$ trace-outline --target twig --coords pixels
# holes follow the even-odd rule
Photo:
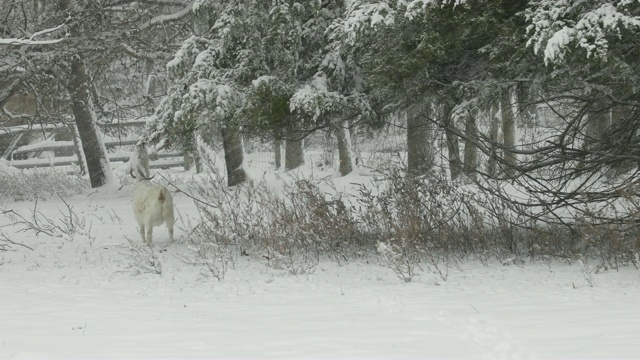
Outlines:
[[[161,174],[157,174],[162,178],[170,185],[175,188],[179,192],[184,194],[193,200],[200,203],[212,208],[216,208],[218,207],[210,203],[204,201],[195,197],[189,193],[183,190],[177,186]]]
[[[32,251],[34,251],[35,250],[31,247],[21,243],[16,242],[10,239],[9,238],[5,233],[0,231],[0,237],[2,241],[10,244],[24,247]]]

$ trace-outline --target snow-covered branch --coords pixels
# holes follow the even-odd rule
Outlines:
[[[20,79],[15,79],[14,81],[1,89],[0,90],[0,107],[4,107],[4,106],[6,102],[15,92],[17,88],[17,87],[20,83]]]
[[[8,110],[6,106],[4,106],[2,107],[2,111],[1,113],[5,115],[10,119],[12,120],[19,119],[31,119],[35,116],[27,114],[15,114]]]
[[[612,1],[602,0],[590,2],[572,2],[544,0],[537,3],[525,13],[530,24],[527,29],[530,36],[528,46],[532,45],[535,53],[543,51],[545,64],[561,62],[572,44],[585,50],[587,57],[595,57],[604,58],[608,52],[610,36],[621,38],[621,28],[640,30],[640,16],[636,15],[630,6],[633,1],[623,0]]]
[[[121,47],[125,53],[132,57],[137,59],[150,60],[167,60],[167,57],[162,55],[157,52],[143,52],[136,49],[125,43],[121,43]]]
[[[4,39],[0,38],[0,45],[48,45],[58,43],[65,39],[63,38],[44,40],[36,40],[35,38],[58,30],[64,26],[66,22],[55,27],[39,31],[34,33],[28,38],[14,38]]]
[[[153,18],[147,22],[141,25],[138,29],[143,30],[155,25],[167,22],[175,21],[180,19],[189,14],[192,10],[194,1],[190,1],[183,9],[174,13],[168,14],[159,15]]]
[[[132,2],[148,4],[167,5],[188,5],[193,1],[191,0],[137,0],[135,1],[129,1]]]
[[[14,46],[23,45],[48,45],[55,44],[61,42],[65,38],[61,38],[49,40],[34,40],[30,38],[29,39],[21,38],[23,39],[13,38],[6,39],[0,39],[0,45],[16,45]]]
[[[389,4],[385,2],[371,3],[360,0],[348,2],[345,12],[345,17],[337,20],[331,25],[329,31],[337,34],[341,34],[345,41],[349,43],[355,43],[358,36],[361,32],[366,31],[370,28],[374,28],[379,25],[389,26],[395,22],[396,12]]]

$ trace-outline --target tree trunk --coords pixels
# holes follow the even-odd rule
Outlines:
[[[72,104],[72,109],[86,161],[91,184],[92,188],[100,187],[111,181],[115,181],[115,177],[111,169],[106,150],[97,125],[85,67],[82,60],[77,54],[71,62],[71,70],[68,87]]]
[[[502,90],[501,99],[502,126],[503,132],[504,155],[505,169],[505,174],[509,177],[515,176],[516,172],[515,166],[517,160],[516,155],[512,152],[515,148],[515,126],[511,100],[511,94],[510,87],[507,87]]]
[[[611,119],[610,126],[619,126],[618,123],[625,120],[625,118],[629,116],[630,108],[623,105],[617,104],[612,107],[611,112]],[[616,167],[615,172],[615,176],[621,175],[631,170],[636,166],[640,165],[630,160],[626,160],[621,163]]]
[[[304,158],[304,149],[303,151],[304,139],[295,139],[295,137],[290,137],[286,139],[285,150],[285,170],[288,171],[297,168],[305,163]]]
[[[282,142],[279,138],[274,140],[274,144],[275,166],[276,170],[280,169],[282,165]]]
[[[586,133],[587,137],[586,144],[591,144],[600,142],[602,140],[602,136],[610,125],[610,111],[608,107],[600,102],[593,102],[588,110],[588,119]],[[614,115],[618,117],[617,122],[619,119],[618,113]]]
[[[470,111],[467,116],[465,124],[465,132],[467,139],[465,142],[464,156],[463,160],[464,164],[463,166],[463,170],[466,176],[471,179],[475,179],[477,167],[477,148],[474,142],[477,140],[477,134],[476,117],[477,113],[474,111]]]
[[[244,155],[243,143],[238,131],[224,127],[222,130],[223,145],[228,181],[228,186],[234,186],[243,182],[247,179],[247,175],[243,167]]]
[[[83,176],[87,174],[86,160],[84,156],[84,152],[82,151],[81,142],[78,132],[77,127],[73,124],[69,124],[68,126],[72,135],[72,139],[74,144],[74,152],[77,158],[80,169]]]
[[[490,145],[490,152],[487,169],[487,172],[490,178],[495,178],[497,174],[497,160],[498,158],[497,145],[499,141],[498,139],[499,119],[498,115],[499,111],[499,106],[496,100],[489,108],[489,113],[490,129],[489,133]]]
[[[516,96],[517,102],[518,114],[521,120],[521,124],[527,127],[535,127],[536,111],[535,105],[530,104],[532,96],[531,97],[532,88],[531,83],[527,82],[518,82],[516,86]]]
[[[183,167],[185,171],[190,171],[192,166],[195,162],[195,158],[191,152],[184,152],[183,157]]]
[[[346,175],[353,171],[354,167],[353,152],[352,154],[351,139],[347,121],[343,121],[341,125],[337,127],[336,132],[337,142],[339,157],[339,171],[342,177]]]
[[[329,167],[333,167],[333,163],[335,156],[335,152],[336,146],[333,135],[333,129],[329,128],[324,131],[324,136],[322,148],[323,148],[322,155],[322,165]]]
[[[352,121],[349,121],[349,127],[350,131],[349,131],[351,143],[352,153],[353,151],[354,166],[357,167],[362,165],[362,161],[360,147],[360,143],[358,137],[358,125],[353,123]]]
[[[426,175],[433,165],[433,155],[431,145],[431,139],[427,117],[430,116],[431,108],[431,104],[413,104],[406,110],[407,124],[407,175],[412,177]]]
[[[448,159],[451,176],[451,180],[454,181],[458,179],[462,170],[462,165],[459,154],[459,141],[457,136],[450,130],[456,125],[453,123],[452,112],[452,105],[445,103],[443,109],[443,117],[448,153]]]

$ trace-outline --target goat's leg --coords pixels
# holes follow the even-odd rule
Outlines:
[[[169,234],[170,242],[173,242],[174,240],[174,236],[173,238],[174,232],[174,218],[173,214],[172,214],[165,216],[165,221],[167,228]]]
[[[146,240],[147,245],[150,246],[152,245],[152,241],[153,227],[152,225],[148,225],[147,227]]]
[[[170,242],[172,242],[174,241],[173,234],[174,233],[173,228],[173,222],[167,222],[167,229],[169,234]]]
[[[140,227],[140,233],[142,241],[145,242],[145,228],[144,224],[140,224],[139,229]]]

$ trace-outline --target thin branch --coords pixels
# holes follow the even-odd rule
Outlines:
[[[218,207],[210,203],[204,201],[195,197],[189,193],[181,189],[161,174],[157,173],[162,178],[170,185],[175,188],[178,192],[180,192],[184,194],[188,197],[195,201],[212,208],[216,208]]]
[[[64,40],[66,38],[62,38],[47,40],[35,40],[36,37],[50,33],[58,30],[65,26],[69,18],[64,22],[64,23],[52,28],[42,30],[34,33],[28,38],[14,38],[4,39],[0,38],[0,45],[12,45],[16,46],[23,45],[49,45],[58,43]]]
[[[144,30],[155,25],[179,20],[189,14],[192,10],[193,5],[194,1],[190,1],[183,9],[174,13],[168,14],[159,15],[153,18],[147,22],[138,27],[138,30]]]
[[[166,60],[169,58],[166,56],[164,56],[156,52],[142,52],[135,49],[129,45],[125,43],[121,43],[120,45],[124,52],[130,56],[137,59],[148,60]]]
[[[4,232],[0,231],[0,242],[8,243],[12,245],[20,246],[28,249],[32,251],[34,251],[35,250],[31,247],[27,245],[20,243],[14,241],[9,238]],[[0,250],[3,250],[3,248],[0,248]]]

